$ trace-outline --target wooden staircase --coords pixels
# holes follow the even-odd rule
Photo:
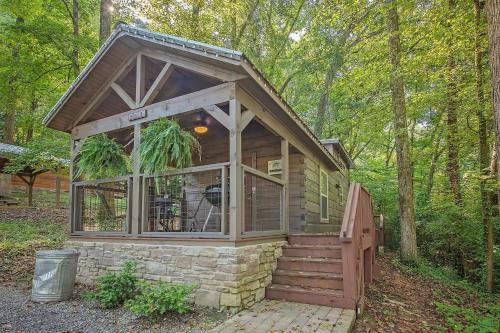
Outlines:
[[[273,274],[272,284],[266,290],[266,298],[270,299],[291,301],[296,302],[346,308],[356,308],[353,302],[344,298],[343,287],[343,271],[342,250],[338,234],[300,234],[298,235],[289,235],[288,240],[289,244],[283,248],[283,256],[278,259],[277,268]]]
[[[370,194],[357,183],[351,183],[340,233],[307,233],[288,236],[288,244],[283,249],[283,256],[278,259],[277,268],[273,274],[272,283],[266,290],[266,297],[271,299],[337,307],[362,311],[364,300],[365,284],[370,283],[379,270],[375,261],[375,251],[377,244],[382,244],[383,238],[375,228]],[[381,217],[380,226],[383,230],[383,217]]]

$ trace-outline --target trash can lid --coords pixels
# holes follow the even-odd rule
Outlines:
[[[79,255],[78,251],[74,249],[62,249],[58,250],[41,250],[36,252],[36,257],[39,258],[63,258],[74,257]]]

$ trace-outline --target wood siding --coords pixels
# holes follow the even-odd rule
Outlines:
[[[34,188],[43,189],[56,189],[56,174],[51,172],[47,172],[40,175],[35,178]],[[21,187],[25,187],[26,183],[17,176],[11,176],[11,186]],[[61,176],[61,191],[68,191],[69,187],[69,184],[67,176]]]
[[[306,200],[305,209],[305,223],[301,231],[312,232],[334,232],[338,231],[342,222],[347,196],[349,189],[349,181],[348,176],[344,176],[341,172],[329,170],[325,166],[320,164],[309,157],[305,157],[304,161],[305,185],[305,196]],[[321,221],[320,216],[320,167],[328,173],[328,222]]]

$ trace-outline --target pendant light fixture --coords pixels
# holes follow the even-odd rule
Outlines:
[[[205,117],[200,113],[198,116],[198,118],[196,121],[193,130],[198,134],[204,134],[208,132],[208,125]]]

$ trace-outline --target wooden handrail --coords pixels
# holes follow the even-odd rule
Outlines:
[[[362,303],[365,283],[369,283],[373,276],[375,261],[376,231],[373,217],[371,197],[369,193],[357,183],[351,183],[349,191],[343,221],[340,233],[340,239],[342,248],[343,266],[343,281],[344,297],[358,306]]]
[[[109,183],[123,181],[130,181],[128,180],[132,177],[131,173],[130,175],[121,176],[110,178],[102,179],[88,180],[72,182],[72,185],[77,186],[92,185],[96,185],[105,183]]]
[[[340,238],[341,242],[351,242],[353,237],[354,227],[356,216],[356,211],[357,205],[359,198],[359,193],[360,185],[357,183],[351,183],[346,204],[346,206],[340,233]]]
[[[142,177],[148,178],[168,176],[172,176],[199,172],[215,170],[220,169],[224,167],[229,166],[229,162],[222,162],[224,163],[219,163],[203,165],[190,167],[179,169],[174,169],[153,174],[141,174]]]

